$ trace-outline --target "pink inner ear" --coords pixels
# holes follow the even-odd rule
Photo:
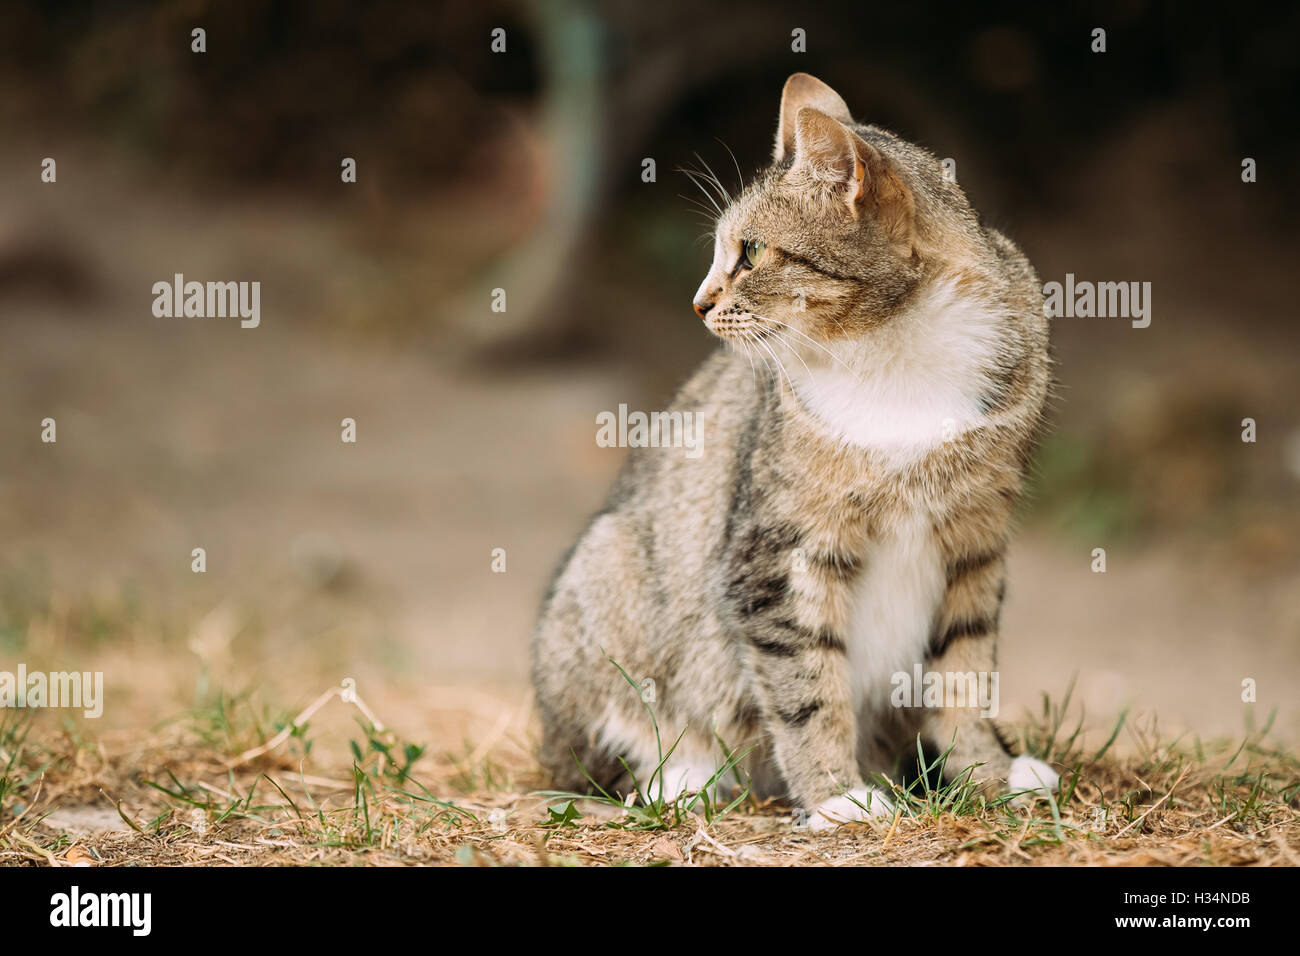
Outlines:
[[[796,137],[797,146],[806,162],[827,172],[837,170],[842,177],[846,171],[844,167],[845,149],[851,147],[845,138],[842,129],[837,122],[819,111],[806,107],[800,111]]]
[[[833,118],[846,123],[852,122],[850,113],[843,99],[828,85],[807,73],[794,73],[787,79],[782,95],[778,121],[778,128],[774,159],[780,161],[794,154],[797,119],[799,111],[805,108],[813,108]]]

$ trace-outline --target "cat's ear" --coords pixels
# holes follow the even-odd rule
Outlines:
[[[852,119],[847,106],[842,98],[831,87],[809,74],[800,72],[792,74],[787,80],[783,89],[774,154],[775,161],[780,162],[794,155],[797,117],[800,110],[806,107],[814,108],[831,117],[850,124]]]
[[[795,124],[794,161],[791,172],[799,172],[838,191],[853,214],[871,213],[896,242],[911,241],[915,211],[914,198],[895,166],[887,157],[842,122],[814,108],[803,108],[798,113]]]

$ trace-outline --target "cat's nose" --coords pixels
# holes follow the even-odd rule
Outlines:
[[[697,298],[693,304],[694,309],[701,318],[704,318],[712,307],[716,304],[716,298]]]

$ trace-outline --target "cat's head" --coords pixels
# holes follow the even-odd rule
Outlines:
[[[773,164],[724,209],[716,225],[713,264],[695,296],[694,307],[714,334],[741,345],[767,340],[768,347],[783,345],[802,351],[797,343],[851,343],[868,337],[909,305],[943,259],[962,259],[974,233],[974,218],[960,188],[944,179],[941,163],[933,155],[878,128],[855,124],[843,99],[827,85],[808,74],[796,73],[786,81],[781,102]]]

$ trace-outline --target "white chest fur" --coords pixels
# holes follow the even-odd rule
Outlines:
[[[850,667],[850,684],[856,712],[865,706],[875,711],[888,705],[894,673],[911,673],[915,663],[924,662],[933,617],[944,594],[945,576],[929,521],[919,514],[878,537],[868,549],[852,595],[846,641]]]
[[[792,376],[799,399],[832,436],[870,451],[888,470],[904,470],[942,442],[982,423],[981,397],[988,387],[988,371],[996,364],[1003,334],[996,311],[961,294],[953,282],[936,283],[908,313],[899,316],[865,340],[838,346],[843,362],[815,361]],[[924,662],[934,616],[944,595],[945,574],[928,515],[917,512],[883,530],[870,544],[851,599],[847,643],[851,668],[851,685],[856,709],[887,707],[894,673],[911,673],[916,662]]]
[[[984,304],[962,296],[954,284],[944,280],[930,289],[910,311],[896,318],[864,340],[832,346],[839,361],[832,361],[823,354],[809,354],[806,368],[796,363],[791,377],[800,400],[830,434],[853,445],[872,449],[889,467],[904,468],[944,440],[950,440],[982,421],[981,397],[989,386],[988,373],[997,361],[1002,334],[997,315]]]

